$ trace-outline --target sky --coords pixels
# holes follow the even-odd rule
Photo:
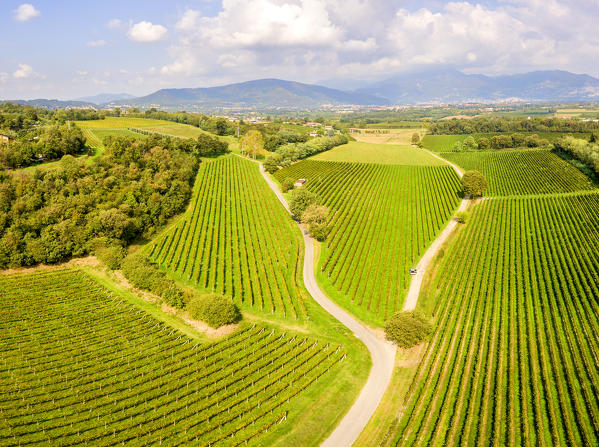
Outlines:
[[[346,80],[380,80],[404,72],[453,68],[466,72],[493,75],[557,69],[599,76],[599,0],[469,0],[452,2],[436,0],[186,0],[105,0],[101,1],[61,0],[0,0],[0,99],[58,98],[69,99],[106,92],[145,95],[162,88],[203,87],[262,78],[278,78],[310,83]]]

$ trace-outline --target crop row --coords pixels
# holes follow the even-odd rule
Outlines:
[[[568,197],[521,198],[489,200],[477,205],[468,225],[460,232],[445,255],[426,291],[436,304],[434,312],[436,329],[410,388],[395,439],[396,445],[582,445],[599,446],[599,300],[599,194],[581,194]]]
[[[5,445],[43,444],[67,445],[91,442],[101,445],[128,443],[136,445],[165,442],[172,444],[193,442],[202,445],[235,444],[257,439],[267,430],[286,419],[287,412],[293,412],[293,398],[300,394],[344,357],[343,349],[306,337],[293,336],[258,327],[247,327],[216,343],[200,345],[105,289],[84,273],[76,270],[58,270],[28,275],[0,276],[0,444]]]
[[[182,221],[152,245],[150,256],[151,261],[208,291],[214,291],[231,296],[243,307],[301,319],[307,316],[297,279],[302,253],[301,237],[290,218],[262,179],[256,164],[238,157],[231,156],[214,161],[203,163],[200,168],[191,207]]]
[[[586,190],[591,190],[596,188],[586,176],[573,166],[549,151],[543,150],[516,150],[512,151],[448,153],[442,153],[443,157],[466,170],[477,170],[485,176],[489,185],[487,196],[505,196],[556,193],[565,193]]]
[[[450,167],[421,167],[329,162],[306,160],[279,171],[275,174],[278,180],[307,178],[306,187],[318,195],[326,206],[332,211],[329,223],[330,231],[322,258],[321,269],[324,279],[345,296],[345,306],[379,323],[401,307],[409,284],[409,269],[415,265],[428,246],[451,216],[458,202],[459,179]]]

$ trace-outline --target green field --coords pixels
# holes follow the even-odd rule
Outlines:
[[[496,135],[512,135],[509,133],[475,133],[477,134],[464,135],[425,135],[422,139],[422,143],[425,148],[435,152],[445,152],[454,151],[454,144],[459,141],[464,141],[469,135],[477,139],[482,137],[491,138]],[[516,132],[525,135],[531,135],[536,134],[541,138],[549,140],[551,142],[568,134],[560,132]],[[587,139],[589,138],[590,134],[586,133],[581,134],[571,134],[578,138]]]
[[[143,130],[160,134],[178,137],[187,138],[196,138],[200,135],[204,134],[213,135],[197,127],[192,126],[183,124],[173,123],[168,124],[159,125],[153,126],[144,126]]]
[[[479,170],[486,178],[489,185],[488,192],[484,195],[495,196],[502,196],[549,193],[563,193],[596,189],[591,180],[573,166],[551,152],[543,150],[523,150],[519,151],[475,152],[443,153],[442,156],[465,170]]]
[[[322,383],[319,378],[334,380],[343,369],[336,366],[345,359],[344,347],[302,335],[282,332],[261,326],[245,326],[227,338],[211,344],[198,343],[103,287],[82,271],[64,269],[36,273],[0,276],[0,330],[2,334],[0,341],[0,445],[44,444],[57,445],[85,444],[106,445],[126,444],[131,445],[169,444],[222,445],[255,443],[278,432],[281,436],[299,415],[296,403]]]
[[[299,230],[261,177],[257,164],[236,156],[229,156],[201,164],[190,207],[185,215],[177,224],[154,242],[149,249],[149,259],[166,270],[172,272],[180,279],[206,291],[215,291],[232,297],[245,310],[303,319],[307,316],[305,304],[300,289],[303,246]]]
[[[78,121],[74,122],[81,128],[102,129],[125,129],[129,127],[148,127],[174,124],[169,121],[141,118],[115,117],[106,117],[105,119],[99,120],[92,120]]]
[[[382,144],[359,142],[350,142],[350,143],[336,147],[328,151],[323,152],[312,157],[313,160],[323,161],[352,162],[404,165],[419,166],[435,166],[446,165],[443,161],[436,158],[430,154],[415,146],[406,145]]]
[[[566,197],[521,198],[488,200],[476,206],[470,220],[446,251],[419,304],[426,309],[434,308],[435,331],[411,388],[411,396],[407,401],[395,435],[395,445],[547,445],[597,445],[599,438],[599,371],[597,367],[599,320],[599,193],[587,193]]]
[[[329,224],[331,231],[323,248],[318,277],[328,293],[342,305],[364,320],[379,325],[394,312],[400,309],[409,284],[409,269],[414,266],[427,247],[449,220],[459,201],[459,178],[451,167],[422,167],[328,162],[306,160],[276,172],[275,177],[281,182],[288,178],[307,178],[306,188],[316,193],[332,212]]]

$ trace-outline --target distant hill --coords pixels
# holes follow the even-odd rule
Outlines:
[[[34,99],[32,100],[0,100],[0,103],[4,103],[8,102],[21,105],[27,105],[35,107],[43,108],[51,110],[63,109],[69,107],[81,108],[82,107],[87,108],[96,107],[96,104],[89,102],[80,101],[74,100],[67,100],[65,101],[53,99]]]
[[[477,74],[465,74],[456,70],[441,70],[398,75],[356,90],[356,93],[379,96],[395,104],[405,104],[439,102],[444,103],[477,102],[493,102],[511,99],[518,99],[526,101],[576,101],[599,100],[599,79],[586,75],[575,74],[564,71],[537,71],[523,74],[507,75],[493,77]]]
[[[77,98],[73,101],[78,101],[87,102],[95,104],[102,104],[109,103],[115,101],[134,98],[136,96],[125,93],[103,93],[92,96]]]
[[[121,105],[166,107],[166,108],[195,106],[201,108],[239,107],[241,108],[252,107],[263,109],[274,108],[289,108],[298,109],[315,108],[330,104],[382,105],[390,103],[387,99],[368,94],[342,91],[325,87],[275,79],[263,79],[209,88],[163,89],[149,95],[139,98],[116,101],[112,104]]]

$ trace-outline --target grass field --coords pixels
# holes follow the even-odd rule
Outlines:
[[[469,135],[477,139],[482,137],[491,138],[496,135],[512,135],[508,133],[477,133],[479,134],[463,135],[425,135],[422,139],[422,143],[425,148],[435,152],[445,152],[454,151],[453,145],[459,141],[464,141]],[[524,135],[531,135],[536,134],[541,138],[549,140],[550,142],[569,134],[558,132],[518,132]],[[591,136],[587,133],[577,134],[571,134],[578,138],[587,139]]]
[[[466,170],[478,170],[486,177],[489,187],[486,195],[493,196],[501,196],[552,193],[562,193],[594,189],[596,188],[590,179],[573,166],[551,152],[543,150],[521,150],[523,151],[476,152],[442,153],[443,157]]]
[[[125,129],[129,127],[144,127],[161,126],[167,124],[176,124],[169,121],[141,118],[115,117],[107,117],[102,120],[90,120],[78,121],[74,122],[81,128],[102,129]]]
[[[321,428],[316,427],[307,408],[329,390],[341,394],[343,403],[347,404],[347,392],[336,385],[338,380],[351,389],[340,363],[347,363],[345,348],[328,340],[258,325],[247,325],[225,339],[209,344],[195,341],[105,288],[80,270],[61,269],[27,274],[0,275],[0,328],[2,335],[0,342],[0,445],[44,444],[65,445],[92,443],[96,445],[195,444],[204,445],[273,444],[273,436],[287,445],[313,445],[331,428],[330,412],[320,419]],[[308,435],[297,422],[303,420],[313,430]]]
[[[307,315],[303,296],[300,290],[303,249],[300,232],[262,178],[256,163],[233,156],[226,156],[215,161],[203,162],[200,167],[190,208],[178,224],[157,239],[149,249],[149,258],[163,269],[175,273],[178,278],[206,291],[214,291],[231,296],[244,310],[277,315],[294,319],[304,319]]]
[[[443,161],[436,158],[425,151],[415,146],[407,145],[385,144],[380,144],[360,142],[350,142],[350,143],[336,147],[328,151],[322,152],[312,157],[311,159],[321,161],[352,162],[405,165],[416,166],[435,166],[446,165]]]
[[[419,128],[414,128],[410,129],[358,129],[360,132],[353,132],[351,135],[359,142],[369,143],[386,144],[411,145],[411,139],[414,133],[418,133],[421,137],[425,134],[425,129]]]
[[[329,295],[350,311],[367,322],[379,325],[394,312],[400,309],[409,283],[409,269],[414,266],[427,247],[445,225],[459,202],[459,178],[451,167],[423,167],[327,162],[306,160],[276,172],[275,177],[282,182],[286,177],[307,179],[306,188],[316,193],[332,212],[329,224],[331,230],[323,249],[318,278]]]
[[[597,365],[599,322],[599,194],[584,193],[567,197],[520,198],[487,200],[476,206],[471,218],[445,253],[437,272],[424,290],[425,302],[435,303],[434,317],[436,329],[412,385],[395,437],[395,445],[501,445],[518,446],[597,445],[599,438],[599,372]]]

